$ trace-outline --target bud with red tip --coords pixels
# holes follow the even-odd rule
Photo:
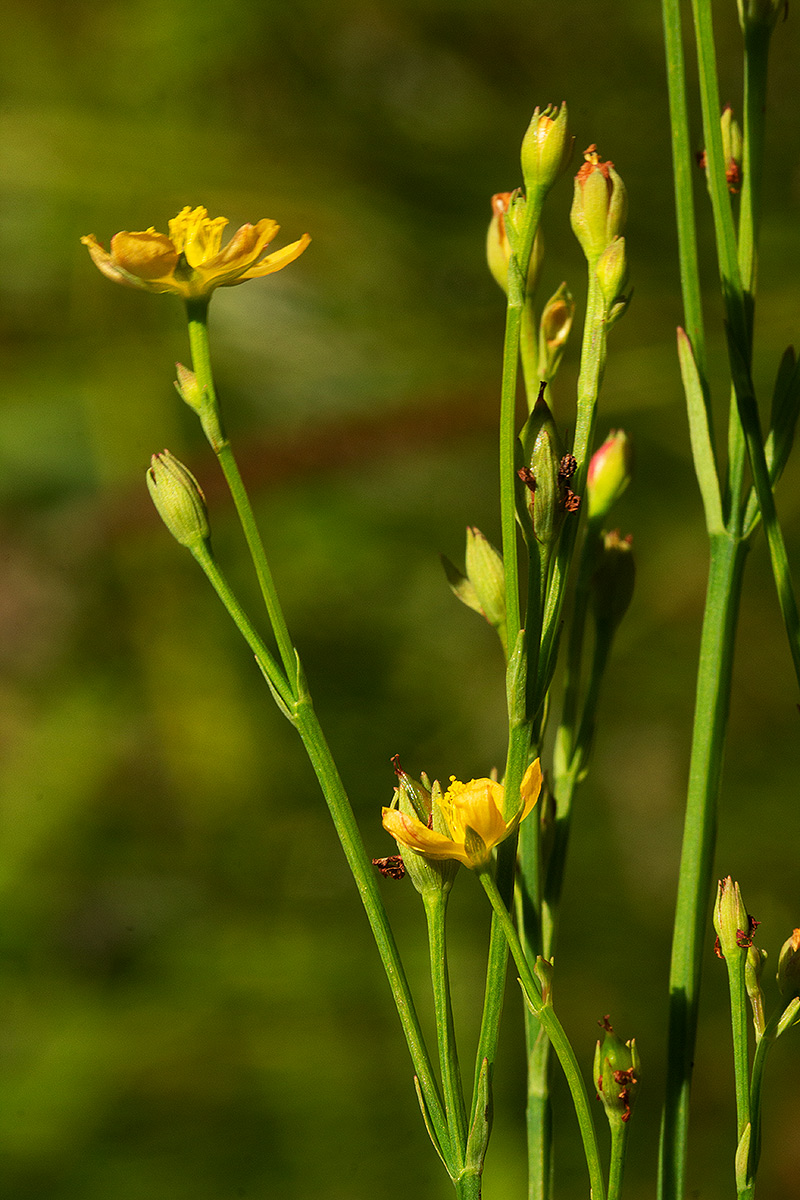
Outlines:
[[[518,193],[505,192],[496,194],[491,198],[492,216],[487,233],[486,249],[488,266],[493,277],[506,294],[508,294],[508,274],[511,249],[506,222],[512,222],[514,229],[518,226],[524,213],[524,201]],[[526,294],[531,295],[535,289],[544,253],[541,232],[537,230],[529,262],[526,289]]]
[[[624,230],[627,213],[627,194],[624,183],[616,171],[612,162],[601,160],[595,146],[591,145],[584,154],[585,161],[575,177],[574,194],[570,217],[573,230],[590,263],[595,263],[615,237],[620,237]]]

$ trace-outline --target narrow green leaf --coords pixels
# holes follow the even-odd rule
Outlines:
[[[703,502],[709,534],[723,532],[724,526],[720,489],[714,451],[712,430],[706,397],[696,363],[690,341],[684,330],[679,327],[677,331],[679,361],[686,399],[692,451],[696,474]]]
[[[488,1059],[484,1057],[475,1088],[474,1114],[466,1146],[465,1167],[469,1169],[482,1169],[491,1130],[492,1116],[491,1074]]]
[[[773,484],[779,479],[788,458],[793,443],[800,407],[800,361],[796,360],[793,347],[788,347],[782,357],[777,375],[773,394],[770,421],[770,432],[766,447],[767,460],[770,471],[770,479]]]
[[[426,1102],[423,1094],[418,1076],[414,1074],[414,1085],[422,1116],[426,1129],[436,1152],[446,1169],[451,1179],[455,1178],[445,1158],[431,1123]]]

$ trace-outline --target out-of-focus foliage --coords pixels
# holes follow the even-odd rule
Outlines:
[[[171,387],[175,361],[189,355],[179,302],[116,289],[96,274],[78,237],[165,224],[187,202],[240,222],[273,216],[289,242],[308,229],[314,240],[304,258],[276,277],[218,294],[212,308],[215,359],[230,430],[237,437],[293,630],[372,853],[391,853],[378,816],[392,789],[391,754],[416,773],[482,775],[504,755],[501,668],[491,632],[453,599],[438,566],[438,550],[458,560],[467,522],[497,540],[495,423],[502,324],[501,296],[482,262],[489,194],[518,185],[518,146],[534,104],[568,101],[579,149],[594,141],[623,175],[631,198],[627,237],[635,302],[613,335],[599,433],[624,424],[637,445],[637,474],[617,518],[635,540],[639,581],[609,678],[593,774],[581,798],[558,967],[558,1008],[589,1069],[599,1016],[639,1043],[646,1070],[632,1137],[630,1194],[652,1195],[662,1071],[667,963],[706,555],[673,342],[679,307],[660,17],[651,0],[514,4],[491,0],[228,0],[6,0],[0,44],[0,131],[2,346],[0,574],[0,1142],[5,1194],[17,1200],[221,1200],[233,1197],[334,1200],[449,1195],[418,1116],[407,1059],[368,930],[302,750],[191,560],[168,537],[148,503],[143,478],[150,452],[167,445],[197,473],[208,495],[215,545],[254,614],[258,600],[212,457]],[[763,548],[757,541],[748,568],[721,815],[719,870],[740,880],[772,957],[799,918],[797,700]],[[765,394],[800,318],[800,122],[796,103],[797,15],[776,33],[755,375]],[[712,1200],[731,1191],[733,1117],[724,983],[710,947],[697,1069],[692,1187]],[[523,1150],[519,996],[510,990],[486,1200],[522,1195]],[[770,1068],[760,1196],[780,1200],[797,1187],[797,1048],[789,1040]],[[488,915],[466,872],[454,895],[453,967],[459,1015],[474,1032]],[[545,214],[544,297],[564,279],[582,296],[582,256],[569,231],[570,181],[562,181]],[[427,1004],[420,909],[408,887],[385,885],[423,1009]],[[734,3],[717,5],[723,92],[738,105],[739,36]],[[566,1198],[586,1192],[566,1103],[557,1150]],[[790,465],[778,494],[791,551],[798,552],[799,473]],[[554,391],[559,423],[570,426],[575,350]],[[723,335],[712,303],[713,343],[722,363]]]

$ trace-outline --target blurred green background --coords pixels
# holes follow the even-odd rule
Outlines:
[[[654,1196],[655,1145],[662,1092],[666,976],[707,554],[673,344],[679,314],[660,13],[652,0],[534,3],[494,0],[86,0],[5,0],[3,20],[0,134],[2,313],[0,585],[0,1145],[5,1195],[16,1200],[437,1199],[451,1193],[419,1119],[406,1052],[366,922],[300,745],[189,556],[168,538],[144,492],[148,454],[166,445],[194,468],[208,494],[216,550],[254,613],[257,594],[213,459],[172,388],[175,360],[189,356],[179,302],[113,287],[96,273],[78,237],[165,224],[185,204],[203,204],[232,223],[275,217],[287,242],[308,229],[314,242],[300,261],[272,279],[217,293],[211,330],[219,384],[307,673],[373,855],[392,852],[378,817],[393,788],[390,755],[436,776],[483,774],[505,756],[501,667],[490,630],[450,596],[436,556],[461,560],[467,522],[498,539],[495,432],[503,306],[482,259],[489,195],[519,183],[518,146],[534,105],[567,99],[579,150],[594,141],[627,181],[633,305],[612,336],[599,433],[623,424],[637,444],[637,477],[617,516],[636,543],[639,585],[610,670],[592,774],[580,796],[558,964],[560,1013],[588,1069],[601,1015],[641,1046],[645,1077],[632,1131],[630,1196]],[[771,959],[800,916],[797,696],[761,538],[755,541],[744,590],[717,867],[739,879]],[[758,325],[757,385],[768,394],[781,351],[798,334],[800,257],[800,133],[797,13],[775,34]],[[724,979],[709,944],[696,1074],[691,1196],[731,1195],[734,1118]],[[485,1200],[523,1195],[521,1008],[514,986],[509,990]],[[768,1073],[761,1200],[794,1196],[800,1166],[797,1038],[783,1042]],[[474,880],[463,871],[452,903],[453,978],[467,1064],[474,1044],[488,917]],[[569,230],[570,181],[561,181],[546,211],[545,297],[565,278],[581,299],[583,260]],[[386,884],[386,897],[427,1020],[428,1002],[420,908],[409,886]],[[557,1092],[559,1197],[584,1197],[586,1182],[566,1096]],[[723,97],[739,104],[739,34],[733,0],[717,6]],[[723,352],[708,216],[701,202],[717,401],[725,407]],[[800,472],[790,465],[778,494],[791,555],[800,547]],[[559,423],[572,424],[575,348],[554,391]]]

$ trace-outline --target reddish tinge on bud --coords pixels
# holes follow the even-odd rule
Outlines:
[[[493,277],[506,294],[508,293],[508,271],[511,249],[505,221],[513,219],[513,208],[518,207],[524,210],[524,201],[519,193],[505,192],[493,195],[491,199],[492,217],[487,233],[486,249],[488,266]],[[526,294],[531,295],[535,288],[544,253],[541,234],[537,231],[528,267]]]
[[[595,145],[591,145],[584,153],[584,163],[575,177],[574,196],[570,217],[573,230],[588,260],[593,263],[600,257],[615,237],[621,236],[624,230],[627,213],[627,195],[625,187],[612,162],[600,160]]]

